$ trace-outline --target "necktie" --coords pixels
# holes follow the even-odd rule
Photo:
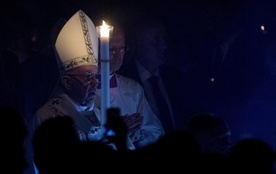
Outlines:
[[[152,92],[156,103],[158,107],[159,113],[159,119],[161,122],[166,133],[171,132],[173,129],[173,124],[172,122],[170,113],[168,105],[165,99],[163,94],[162,93],[158,84],[158,82],[159,78],[157,76],[153,76],[148,79],[152,86],[153,91]]]

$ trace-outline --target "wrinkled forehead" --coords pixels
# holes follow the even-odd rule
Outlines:
[[[85,66],[80,66],[70,70],[67,72],[70,73],[85,74],[90,72],[93,73],[97,73],[98,71],[98,67],[94,65],[83,65]]]

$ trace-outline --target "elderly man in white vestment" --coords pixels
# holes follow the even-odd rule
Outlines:
[[[103,136],[100,114],[98,113],[101,112],[94,107],[94,102],[98,81],[97,77],[98,71],[98,38],[96,32],[96,27],[89,17],[81,10],[79,10],[67,21],[60,31],[55,42],[55,46],[57,53],[57,61],[60,73],[60,78],[48,102],[46,103],[37,110],[35,115],[28,125],[29,135],[26,141],[27,159],[29,163],[29,167],[32,168],[33,158],[32,142],[33,136],[37,128],[44,121],[57,116],[70,116],[73,120],[78,134],[81,141],[100,140]],[[35,171],[31,169],[26,173],[30,174]]]
[[[60,31],[55,42],[55,46],[57,53],[57,61],[60,72],[60,78],[48,102],[37,110],[36,114],[32,122],[30,128],[34,130],[44,121],[50,118],[58,116],[70,116],[74,121],[79,133],[80,140],[84,141],[89,140],[98,140],[102,138],[101,127],[101,118],[94,112],[100,112],[94,106],[94,102],[98,81],[97,77],[98,71],[98,38],[96,32],[96,27],[89,17],[81,10],[79,10],[67,21]]]

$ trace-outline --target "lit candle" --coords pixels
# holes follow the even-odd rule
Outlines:
[[[109,39],[110,35],[110,26],[109,26],[104,22],[106,21],[103,21],[103,25],[101,26],[100,27],[100,38],[103,39],[101,38],[105,39]]]
[[[110,76],[110,68],[109,49],[109,44],[110,32],[111,32],[113,28],[112,26],[108,26],[103,20],[103,22],[102,26],[98,26],[97,29],[99,33],[100,43],[100,64],[101,84],[101,116],[102,116],[101,120],[103,125],[106,123],[107,115],[107,110],[110,106],[110,84],[109,80]]]

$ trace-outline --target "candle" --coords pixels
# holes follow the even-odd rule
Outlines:
[[[110,106],[110,84],[109,80],[110,76],[110,69],[109,50],[109,44],[110,32],[111,32],[113,28],[112,26],[108,26],[103,20],[103,22],[102,26],[98,26],[97,29],[99,34],[100,42],[100,64],[101,84],[101,117],[102,125],[104,125],[106,123],[107,119],[107,110]]]
[[[109,27],[105,22],[106,21],[103,21],[103,25],[101,26],[100,27],[100,38],[108,38],[111,36],[109,35],[110,31],[109,32],[110,28],[109,29],[110,25]]]

